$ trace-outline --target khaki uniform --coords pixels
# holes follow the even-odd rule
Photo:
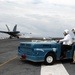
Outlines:
[[[73,61],[75,64],[75,51],[74,49]]]
[[[75,51],[74,49],[73,59],[73,63],[75,63]],[[74,37],[74,46],[75,44],[75,35]],[[75,50],[75,47],[74,48]]]
[[[75,28],[73,28],[72,31],[74,35],[74,42],[73,40],[75,46]],[[74,49],[73,61],[74,64],[75,62],[75,51]],[[75,47],[74,48],[75,50]]]

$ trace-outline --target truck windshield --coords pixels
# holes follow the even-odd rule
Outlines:
[[[38,44],[34,45],[34,48],[48,48],[52,47],[48,44]]]
[[[21,47],[31,47],[31,44],[20,44]]]

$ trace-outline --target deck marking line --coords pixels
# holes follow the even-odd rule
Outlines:
[[[17,56],[13,57],[15,58],[10,59],[2,64],[1,63],[0,67],[8,63],[17,58]]]
[[[41,66],[41,74],[39,75],[69,75],[69,74],[63,65],[64,64],[56,64],[54,65],[50,65],[52,66],[48,65],[49,66],[44,65]]]

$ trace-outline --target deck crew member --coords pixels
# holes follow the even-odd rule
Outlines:
[[[72,29],[72,31],[74,35],[74,40],[73,40],[74,45],[75,45],[75,28]],[[73,54],[73,62],[72,63],[75,64],[75,50],[74,50],[74,54]],[[75,46],[74,47],[75,47]],[[74,49],[75,49],[75,48]]]
[[[72,38],[70,34],[69,35],[69,30],[68,29],[64,30],[64,31],[63,35],[64,33],[64,38],[59,41],[59,42],[64,44],[61,45],[61,52],[60,59],[64,58],[66,55],[67,50],[70,50],[72,47]]]

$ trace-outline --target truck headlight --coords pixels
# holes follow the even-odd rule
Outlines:
[[[53,48],[53,51],[56,52],[56,48]]]

